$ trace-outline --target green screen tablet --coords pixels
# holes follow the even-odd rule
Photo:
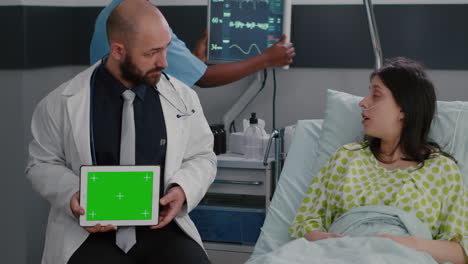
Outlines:
[[[118,226],[155,225],[158,223],[160,172],[159,166],[82,166],[80,178],[80,205],[85,211],[85,215],[80,216],[80,226],[93,226],[97,224],[106,225],[110,224]]]

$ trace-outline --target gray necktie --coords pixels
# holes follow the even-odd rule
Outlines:
[[[133,102],[135,97],[135,93],[130,90],[126,90],[122,95],[124,101],[122,113],[121,135],[120,154],[120,165],[135,165],[135,126],[134,117]],[[116,245],[126,253],[135,245],[136,241],[135,227],[131,226],[132,227],[119,227],[116,233]]]

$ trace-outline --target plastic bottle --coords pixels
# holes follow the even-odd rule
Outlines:
[[[219,124],[218,127],[219,137],[219,141],[220,153],[222,154],[226,153],[227,149],[226,142],[226,132],[223,124]]]
[[[246,130],[244,134],[244,140],[245,152],[244,156],[246,159],[261,160],[263,159],[263,139],[265,131],[258,126],[258,120],[256,116],[256,113],[252,113],[249,121],[250,125]]]
[[[213,150],[217,156],[218,155],[220,154],[220,148],[217,143],[219,136],[218,130],[216,125],[210,125],[211,130],[213,134],[214,139]]]

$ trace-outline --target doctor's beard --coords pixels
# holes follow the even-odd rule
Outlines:
[[[119,65],[122,76],[122,78],[132,83],[136,86],[144,84],[151,87],[157,84],[161,77],[161,73],[164,68],[156,67],[150,70],[143,74],[133,62],[131,56],[126,56],[123,63]]]

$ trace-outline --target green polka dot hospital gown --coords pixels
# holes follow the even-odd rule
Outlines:
[[[468,201],[467,192],[458,168],[454,161],[440,154],[436,153],[426,160],[423,167],[416,166],[391,170],[381,167],[377,160],[368,147],[360,143],[352,143],[339,148],[335,154],[321,170],[318,176],[314,178],[310,186],[299,210],[289,230],[293,238],[303,237],[305,233],[315,230],[327,232],[333,221],[351,209],[358,206],[381,205],[396,207],[415,214],[431,231],[434,240],[449,240],[459,242],[468,254]]]

